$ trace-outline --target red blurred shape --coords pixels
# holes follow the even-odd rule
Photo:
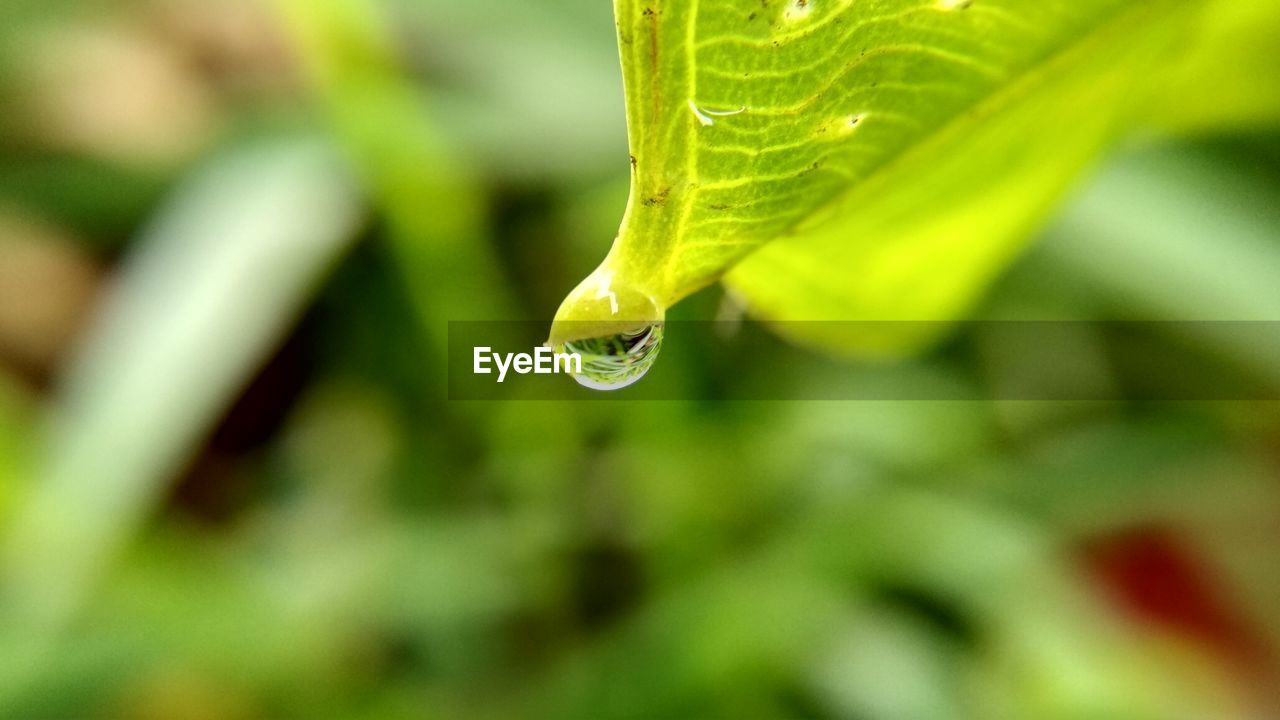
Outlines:
[[[1150,526],[1130,529],[1093,540],[1083,548],[1086,564],[1115,603],[1142,621],[1150,622],[1193,640],[1242,670],[1262,671],[1267,659],[1267,651],[1257,632],[1252,631],[1242,613],[1229,602],[1209,563],[1202,558],[1169,527]]]

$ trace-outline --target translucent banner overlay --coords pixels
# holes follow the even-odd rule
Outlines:
[[[621,373],[630,384],[608,392],[583,387],[564,371],[577,369],[563,355],[577,347],[651,351],[653,337],[642,335],[643,328],[618,327],[620,342],[577,344],[539,350],[548,341],[549,321],[450,322],[448,353],[448,398],[455,401],[615,400],[796,401],[840,400],[1087,401],[1280,401],[1280,321],[1112,321],[822,322],[761,324],[750,322],[668,321],[661,328],[661,347],[644,377]],[[605,367],[633,368],[628,360],[606,360]]]

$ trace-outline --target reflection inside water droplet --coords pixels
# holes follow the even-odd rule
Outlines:
[[[574,380],[585,387],[597,390],[617,390],[633,384],[645,375],[654,363],[659,353],[663,337],[663,323],[655,323],[635,330],[607,336],[575,340],[556,347],[556,352],[578,353],[582,359],[582,373],[572,375]]]

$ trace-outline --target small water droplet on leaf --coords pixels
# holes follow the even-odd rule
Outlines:
[[[585,387],[597,390],[617,390],[633,384],[646,374],[655,362],[661,347],[663,336],[663,323],[656,323],[649,326],[608,336],[582,339],[571,341],[555,348],[556,352],[577,353],[582,359],[581,372],[573,375],[574,380]]]
[[[581,373],[574,373],[573,378],[583,386],[599,390],[615,390],[628,386],[643,377],[655,361],[662,342],[664,311],[653,295],[617,277],[607,260],[568,295],[558,311],[547,344],[558,353],[577,353],[581,358]]]

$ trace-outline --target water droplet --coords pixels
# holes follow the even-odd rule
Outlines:
[[[746,112],[748,108],[744,106],[731,110],[710,110],[699,107],[695,101],[691,98],[687,101],[690,109],[702,126],[710,126],[715,124],[715,118],[737,115]]]
[[[663,337],[663,309],[653,295],[618,278],[607,260],[566,297],[556,315],[547,344],[557,352],[576,353],[581,356],[582,372],[572,376],[580,385],[599,390],[615,390],[628,386],[643,377],[656,359]]]
[[[661,347],[663,336],[663,323],[655,323],[648,326],[611,335],[570,341],[556,348],[556,352],[578,353],[582,359],[582,373],[572,375],[576,382],[591,389],[608,391],[624,388],[636,382],[645,375],[655,362]]]

